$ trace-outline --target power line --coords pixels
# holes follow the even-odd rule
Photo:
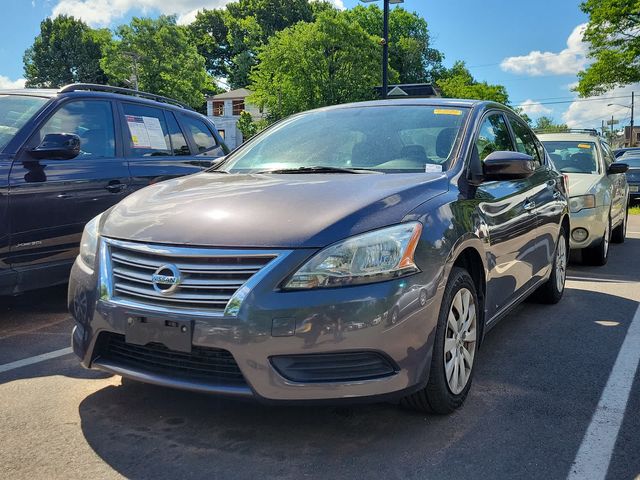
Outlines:
[[[524,102],[529,101],[535,102],[536,105],[547,105],[580,103],[600,101],[619,99],[627,99],[631,97],[628,94],[627,96],[623,96],[601,97],[597,98],[577,99],[564,101],[544,102],[540,102],[534,99],[528,99],[524,101],[520,102],[512,102],[519,105],[520,107]]]

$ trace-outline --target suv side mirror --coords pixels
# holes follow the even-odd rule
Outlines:
[[[529,155],[518,152],[508,151],[498,151],[490,153],[484,160],[483,165],[484,181],[524,179],[532,175],[535,171],[536,167],[534,159]]]
[[[608,167],[607,174],[623,174],[627,172],[629,167],[628,168],[628,164],[620,162],[620,163],[616,162],[614,163],[613,163]]]
[[[37,159],[60,159],[67,160],[72,159],[79,155],[80,151],[80,139],[78,135],[65,133],[52,133],[46,135],[40,144],[30,151],[31,155]]]

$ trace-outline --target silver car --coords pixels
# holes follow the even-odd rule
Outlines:
[[[555,165],[568,179],[570,202],[570,218],[571,224],[570,249],[582,250],[584,260],[591,265],[605,265],[608,258],[610,241],[617,243],[625,242],[629,197],[629,188],[624,174],[628,167],[622,162],[614,163],[615,158],[608,143],[594,131],[585,131],[539,135]]]

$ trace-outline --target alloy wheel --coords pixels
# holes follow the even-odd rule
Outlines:
[[[477,328],[476,307],[474,299],[470,289],[462,288],[456,294],[450,307],[448,318],[444,344],[444,364],[446,380],[452,393],[457,395],[463,391],[469,380],[473,366],[476,347]]]
[[[567,262],[567,249],[565,240],[564,235],[560,235],[557,247],[556,260],[556,287],[559,293],[564,290],[566,276]]]

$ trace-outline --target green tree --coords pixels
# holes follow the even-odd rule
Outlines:
[[[239,118],[237,123],[237,127],[240,131],[245,141],[252,137],[258,133],[258,125],[254,122],[252,117],[250,113],[246,111],[242,111]]]
[[[250,17],[254,18],[262,33],[262,43],[266,43],[271,36],[280,31],[300,21],[312,22],[313,16],[313,11],[308,0],[241,0],[227,4],[227,10],[232,18],[237,19],[241,19]]]
[[[157,19],[143,18],[133,18],[130,24],[119,26],[116,32],[118,39],[106,48],[100,65],[114,83],[130,85],[136,69],[140,89],[180,100],[196,108],[201,108],[204,102],[204,92],[218,92],[217,88],[205,69],[205,61],[191,42],[187,28],[176,25],[175,17],[162,16]]]
[[[588,0],[581,3],[581,8],[590,18],[584,34],[584,39],[588,46],[588,56],[594,61],[586,69],[578,74],[579,82],[576,89],[581,96],[589,96],[601,94],[616,87],[633,83],[640,81],[640,2],[636,0]]]
[[[399,81],[405,83],[412,83],[431,82],[441,74],[443,70],[442,64],[443,54],[431,46],[431,41],[426,20],[416,13],[412,13],[402,8],[395,8],[390,12],[389,23],[389,65],[399,73]],[[352,22],[356,22],[367,32],[378,39],[382,38],[383,26],[383,11],[376,5],[363,6],[359,5],[350,10],[346,10],[343,14]]]
[[[39,35],[35,39],[33,45],[27,49],[23,57],[26,85],[30,87],[53,88],[76,82],[98,83],[103,84],[107,82],[107,77],[99,64],[102,56],[102,49],[111,42],[111,33],[107,30],[93,30],[82,21],[70,16],[59,16],[53,19],[47,18],[41,22]]]
[[[552,117],[542,116],[537,119],[534,126],[534,130],[546,133],[558,133],[567,132],[570,128],[565,124],[559,124],[554,121]]]
[[[501,85],[496,85],[488,84],[486,81],[480,82],[475,79],[466,67],[465,63],[457,60],[451,69],[446,70],[436,82],[444,97],[455,98],[485,100],[490,100],[505,104],[508,104],[508,95],[505,87]]]
[[[253,94],[251,98],[252,102],[268,110],[272,118],[280,118],[299,111],[346,102],[369,99],[374,96],[373,87],[380,83],[379,62],[379,46],[375,38],[366,33],[359,25],[349,22],[346,17],[335,12],[326,11],[320,14],[314,23],[301,22],[274,35],[258,56],[259,64],[251,74]]]
[[[232,18],[229,22],[229,31],[228,38],[230,46],[230,51],[232,55],[231,62],[227,74],[229,85],[233,88],[241,88],[246,86],[250,83],[249,75],[252,69],[257,63],[258,50],[263,45],[262,40],[263,32],[256,18],[252,16],[241,18]]]
[[[232,56],[231,49],[228,38],[230,18],[226,10],[220,9],[215,9],[209,10],[205,9],[198,12],[194,21],[188,27],[191,38],[197,49],[199,54],[205,59],[205,65],[208,72],[214,76],[225,77],[228,75],[228,71]]]

